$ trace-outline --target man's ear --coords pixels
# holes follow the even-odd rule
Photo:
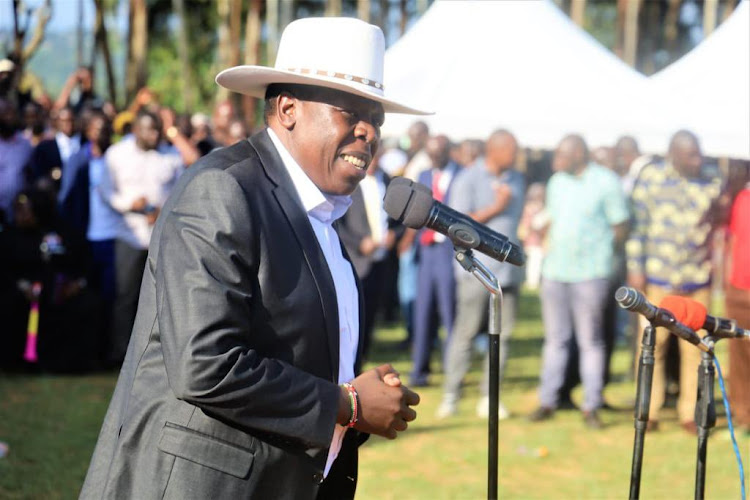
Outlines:
[[[277,98],[276,116],[280,124],[288,130],[292,130],[296,123],[296,115],[298,111],[298,100],[293,95],[286,93],[282,93]]]

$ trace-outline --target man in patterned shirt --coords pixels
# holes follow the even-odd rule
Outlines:
[[[721,181],[717,172],[710,172],[704,164],[698,139],[692,132],[681,130],[672,137],[665,162],[651,163],[643,168],[632,191],[633,224],[626,248],[629,285],[644,292],[650,302],[657,304],[667,295],[680,295],[692,298],[709,307],[712,269],[711,262],[711,239],[719,218],[718,204],[721,192]],[[680,391],[677,409],[681,426],[688,432],[695,433],[694,412],[697,387],[697,368],[700,361],[700,351],[686,342],[679,342],[680,356]],[[665,398],[665,360],[670,332],[657,328],[654,371],[649,420],[649,430],[658,428],[658,415]]]

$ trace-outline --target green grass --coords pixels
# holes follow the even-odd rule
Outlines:
[[[631,361],[628,349],[621,346],[613,357],[615,380],[606,388],[605,399],[622,410],[601,413],[606,427],[597,433],[585,430],[578,411],[559,411],[551,421],[533,424],[523,418],[537,406],[536,394],[542,339],[538,300],[534,294],[524,293],[520,314],[512,342],[508,370],[502,388],[502,400],[514,416],[500,423],[499,495],[507,499],[604,499],[628,497],[634,430],[631,406],[635,393],[635,383],[626,377]],[[79,377],[39,376],[0,376],[0,440],[10,444],[8,456],[0,460],[0,499],[52,499],[77,497],[115,380],[114,373]],[[374,437],[361,449],[359,499],[486,499],[487,422],[475,417],[481,363],[477,359],[466,381],[465,394],[456,417],[439,421],[434,416],[440,400],[441,374],[435,374],[431,387],[419,390],[423,401],[417,408],[419,415],[407,431],[394,441]],[[693,497],[696,441],[679,428],[674,410],[666,409],[662,418],[662,430],[647,436],[641,485],[642,499],[676,499]],[[709,441],[706,499],[739,499],[739,478],[721,404],[717,401],[718,424]],[[406,376],[410,367],[408,353],[397,348],[405,333],[401,327],[379,328],[371,366],[389,361]],[[750,467],[750,436],[737,435],[747,471]],[[720,344],[719,359],[725,360],[726,343]],[[545,447],[547,455],[539,458],[535,451]],[[437,352],[432,366],[439,368]],[[573,395],[580,402],[580,388]]]

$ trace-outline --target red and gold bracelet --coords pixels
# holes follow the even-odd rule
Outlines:
[[[349,422],[346,425],[347,428],[353,428],[358,421],[359,412],[358,409],[358,394],[356,390],[351,383],[343,383],[342,385],[347,391],[350,399],[351,415]]]

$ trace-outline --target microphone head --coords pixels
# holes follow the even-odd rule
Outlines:
[[[392,180],[387,187],[384,199],[384,209],[389,216],[393,219],[402,222],[408,203],[414,191],[411,180],[401,177],[397,177]]]
[[[425,225],[434,202],[431,191],[425,186],[402,177],[397,177],[391,181],[386,191],[384,202],[384,209],[390,217],[402,223],[408,227],[418,229]]]
[[[707,310],[704,305],[694,300],[685,297],[675,296],[666,296],[660,302],[659,307],[667,310],[671,312],[677,321],[683,324],[693,330],[698,330],[702,328],[706,320],[707,314]]]
[[[622,308],[630,310],[635,306],[638,300],[638,294],[635,289],[628,287],[623,287],[618,288],[615,294],[615,298],[618,303]]]

